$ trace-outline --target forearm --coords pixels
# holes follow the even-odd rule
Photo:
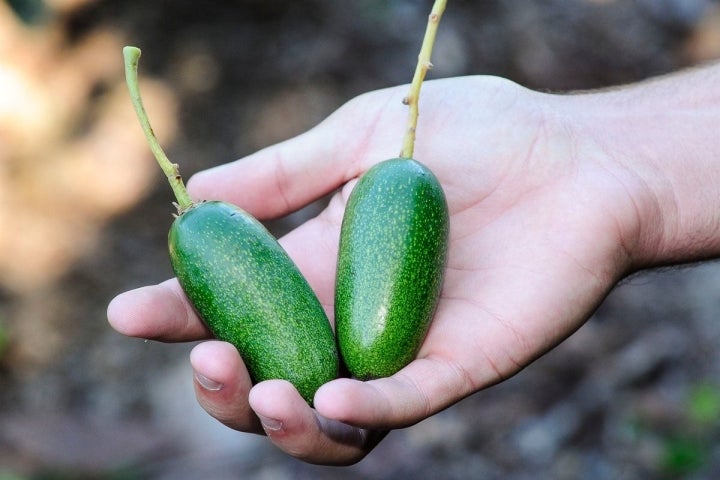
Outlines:
[[[638,222],[633,254],[636,268],[693,261],[720,256],[720,63],[685,71],[618,89],[574,96],[570,102],[575,132],[591,142],[613,162],[635,175],[635,180],[629,183]]]

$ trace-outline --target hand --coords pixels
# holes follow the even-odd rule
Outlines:
[[[275,379],[252,386],[239,354],[228,344],[212,340],[196,346],[191,355],[198,401],[210,414],[228,426],[246,432],[263,432],[286,453],[313,463],[346,464],[361,460],[389,430],[409,426],[488,386],[507,379],[572,333],[585,321],[617,281],[642,263],[642,213],[655,204],[643,181],[590,138],[577,134],[585,124],[571,123],[575,99],[532,92],[506,80],[488,77],[466,77],[425,83],[423,88],[415,157],[433,170],[445,188],[451,215],[449,257],[442,295],[433,324],[416,360],[392,377],[365,382],[342,378],[328,383],[317,392],[312,410],[289,383]],[[398,155],[407,113],[401,102],[406,87],[369,93],[351,101],[311,131],[242,160],[202,172],[188,182],[193,198],[229,200],[261,219],[282,216],[338,189],[325,211],[279,240],[301,269],[332,318],[336,259],[340,226],[346,200],[358,176],[379,161]],[[210,337],[174,280],[120,294],[108,307],[111,325],[125,335],[168,341],[191,341]]]

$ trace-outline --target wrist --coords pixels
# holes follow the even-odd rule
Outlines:
[[[694,71],[689,71],[622,89],[565,97],[574,133],[591,144],[600,165],[623,185],[626,199],[623,215],[622,209],[615,213],[622,217],[624,248],[628,248],[635,269],[675,263],[689,262],[720,256],[720,68],[716,66]]]

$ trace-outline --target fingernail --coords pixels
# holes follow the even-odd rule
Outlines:
[[[194,376],[196,381],[205,389],[209,391],[217,391],[222,390],[223,384],[215,381],[195,371]]]
[[[281,431],[283,427],[283,423],[279,420],[258,415],[258,419],[259,418],[263,427],[266,431],[275,432]]]

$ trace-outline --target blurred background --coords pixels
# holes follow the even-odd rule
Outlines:
[[[264,438],[230,431],[215,422],[195,405],[188,356],[191,345],[169,345],[126,338],[111,330],[104,315],[108,301],[120,291],[164,280],[171,275],[166,248],[172,196],[141,135],[125,90],[121,49],[127,43],[142,47],[141,87],[157,133],[186,178],[198,170],[230,161],[306,130],[358,93],[410,81],[431,1],[406,0],[286,1],[0,0],[0,480],[43,479],[391,479],[428,478],[459,479],[584,479],[715,478],[720,469],[720,267],[715,263],[636,275],[616,289],[589,322],[565,343],[507,382],[479,393],[416,426],[390,434],[363,463],[344,469],[306,465],[280,454]],[[720,2],[716,0],[451,0],[439,32],[430,78],[472,74],[502,75],[534,89],[560,91],[618,85],[720,58]],[[316,205],[288,218],[267,224],[278,236],[321,207]]]

